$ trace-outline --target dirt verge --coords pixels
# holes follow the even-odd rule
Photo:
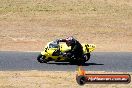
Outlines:
[[[53,87],[56,88],[60,87],[67,88],[81,88],[79,87],[88,88],[98,88],[96,87],[101,88],[132,88],[132,83],[128,84],[86,84],[83,86],[79,86],[76,81],[76,72],[70,72],[60,71],[62,72],[58,71],[8,71],[2,72],[1,70],[0,75],[0,88],[49,88]],[[97,72],[98,71],[92,72],[93,71],[89,72],[86,72],[90,74],[91,73],[100,74],[98,73],[104,74],[102,73],[107,74],[105,73],[119,74],[123,73],[125,74],[129,72],[126,72]],[[128,73],[131,74],[132,77],[132,73]]]

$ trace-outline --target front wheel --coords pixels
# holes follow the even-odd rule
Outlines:
[[[38,62],[43,63],[47,63],[47,60],[45,58],[47,57],[41,54],[39,54],[37,58]]]

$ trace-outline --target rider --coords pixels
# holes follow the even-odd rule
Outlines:
[[[78,41],[72,37],[69,37],[65,39],[59,39],[57,40],[58,44],[60,42],[66,42],[66,43],[68,47],[71,46],[71,50],[67,53],[66,52],[66,56],[68,56],[70,58],[78,59],[82,57],[83,51],[82,45],[78,42],[80,41]]]

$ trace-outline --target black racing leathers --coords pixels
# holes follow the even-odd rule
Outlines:
[[[71,46],[71,50],[65,53],[67,53],[66,57],[67,55],[69,58],[73,58],[78,59],[82,57],[83,52],[83,48],[81,44],[80,45],[79,41],[75,40],[73,41],[75,42],[70,45]],[[56,41],[59,43],[60,42],[67,42],[67,40],[65,39],[60,39]]]
[[[71,59],[73,57],[77,59],[82,57],[83,51],[82,45],[76,40],[72,45],[71,43],[71,49],[68,54],[70,55],[68,55]]]

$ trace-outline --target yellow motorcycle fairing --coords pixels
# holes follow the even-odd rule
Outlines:
[[[65,60],[65,58],[61,56],[53,56],[53,54],[56,50],[60,49],[59,50],[63,53],[70,50],[71,48],[72,47],[68,47],[65,43],[61,43],[57,46],[59,47],[53,48],[54,47],[49,47],[49,44],[51,43],[49,43],[45,46],[44,51],[41,52],[42,55],[46,56],[45,60],[46,58],[48,61],[49,57],[51,59],[52,57],[52,60],[56,60],[54,61],[58,60],[59,57],[59,61],[61,61]],[[95,48],[96,46],[93,44],[82,44],[83,49],[83,53],[86,54],[92,52]]]

